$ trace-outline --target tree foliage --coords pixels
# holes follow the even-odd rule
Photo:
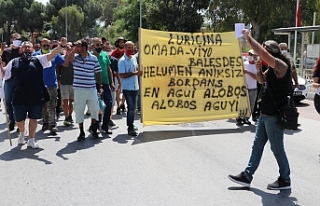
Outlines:
[[[58,16],[53,16],[52,19],[52,29],[57,38],[62,37],[60,36],[65,36],[66,29],[65,27],[66,17],[66,13],[67,15],[67,25],[68,39],[74,40],[74,41],[80,38],[81,30],[81,27],[85,19],[84,14],[79,8],[78,6],[74,5],[68,7],[64,7],[58,11]]]
[[[288,0],[284,0],[280,1],[276,0],[263,0],[259,1],[253,0],[239,0],[235,1],[229,0],[212,0],[206,15],[213,29],[219,31],[229,31],[233,30],[235,22],[243,22],[250,25],[255,39],[261,41],[273,38],[271,30],[276,28],[293,27],[295,26],[296,5],[296,1]],[[313,12],[317,10],[314,5],[320,0],[305,0],[301,1],[302,21],[302,25],[311,25]]]

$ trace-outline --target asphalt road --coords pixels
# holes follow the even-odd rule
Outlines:
[[[48,136],[47,132],[38,132],[37,137],[41,150],[28,149],[24,146],[17,146],[17,133],[13,132],[13,147],[9,147],[4,115],[0,115],[0,206],[16,206],[20,205],[29,206],[49,206],[53,205],[96,206],[112,205],[119,206],[149,206],[154,205],[191,206],[196,205],[205,206],[226,205],[255,206],[259,205],[270,206],[286,206],[296,205],[315,206],[320,205],[320,191],[318,187],[320,180],[320,137],[318,129],[320,117],[314,110],[312,101],[304,100],[302,104],[298,104],[300,115],[301,131],[286,131],[285,145],[291,168],[292,190],[280,192],[267,190],[267,184],[275,181],[278,176],[278,169],[275,159],[270,150],[270,145],[266,144],[265,151],[260,166],[255,175],[250,189],[239,187],[227,179],[227,174],[236,174],[243,170],[248,160],[254,136],[255,125],[238,128],[233,120],[226,120],[169,126],[155,126],[143,128],[137,119],[136,124],[141,132],[137,138],[132,138],[126,135],[125,119],[124,115],[114,117],[118,128],[114,128],[114,134],[109,137],[105,135],[96,141],[89,136],[84,143],[75,142],[78,133],[77,125],[66,127],[62,126],[62,117],[59,123],[59,132],[57,136]],[[84,124],[89,127],[89,118]]]

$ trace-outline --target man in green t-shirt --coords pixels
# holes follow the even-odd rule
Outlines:
[[[96,56],[97,56],[99,62],[102,69],[101,75],[102,79],[102,84],[104,92],[103,93],[103,99],[106,106],[104,111],[102,124],[101,129],[108,133],[108,134],[112,134],[111,128],[110,130],[109,128],[109,124],[110,126],[112,122],[112,126],[116,126],[115,125],[109,117],[111,116],[112,100],[111,90],[115,89],[113,80],[112,76],[112,72],[110,66],[111,63],[107,53],[103,51],[102,50],[103,45],[101,39],[96,37],[93,40],[93,49],[92,53]],[[101,115],[99,115],[99,120],[101,123]],[[96,87],[99,88],[101,87]]]

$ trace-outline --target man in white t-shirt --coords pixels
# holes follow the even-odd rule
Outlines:
[[[248,59],[248,61],[244,62],[244,70],[246,81],[248,92],[249,98],[249,102],[251,113],[252,113],[255,104],[257,93],[257,83],[256,76],[257,72],[256,65],[256,61],[258,60],[258,56],[252,49],[247,53],[249,54]],[[248,118],[237,118],[236,121],[238,126],[242,126],[244,124],[252,125]]]
[[[51,66],[51,61],[67,44],[66,38],[61,38],[61,43],[54,49],[50,53],[33,57],[32,54],[34,50],[31,42],[23,42],[20,48],[22,55],[21,57],[15,58],[8,63],[4,69],[0,63],[0,68],[5,80],[11,79],[13,88],[12,93],[12,103],[16,122],[20,132],[18,140],[18,144],[21,145],[25,143],[25,121],[28,115],[29,121],[29,133],[27,146],[33,148],[39,148],[39,147],[35,140],[37,124],[37,120],[42,118],[42,107],[46,100],[45,95],[45,88],[43,80],[43,70]],[[1,64],[1,57],[0,62]]]

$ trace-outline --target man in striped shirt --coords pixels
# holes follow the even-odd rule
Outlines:
[[[101,82],[101,67],[96,56],[93,55],[88,52],[88,46],[87,42],[83,40],[80,40],[73,44],[77,45],[76,46],[69,55],[65,62],[63,66],[68,66],[69,62],[73,62],[74,74],[74,79],[73,83],[74,93],[74,109],[76,116],[76,123],[79,123],[80,134],[77,140],[81,142],[85,140],[85,135],[83,127],[84,115],[85,108],[87,104],[91,114],[91,125],[89,129],[90,132],[94,138],[98,138],[98,132],[97,134],[98,124],[97,120],[98,116],[99,108],[95,77],[100,88],[100,93],[103,93],[103,90]]]

